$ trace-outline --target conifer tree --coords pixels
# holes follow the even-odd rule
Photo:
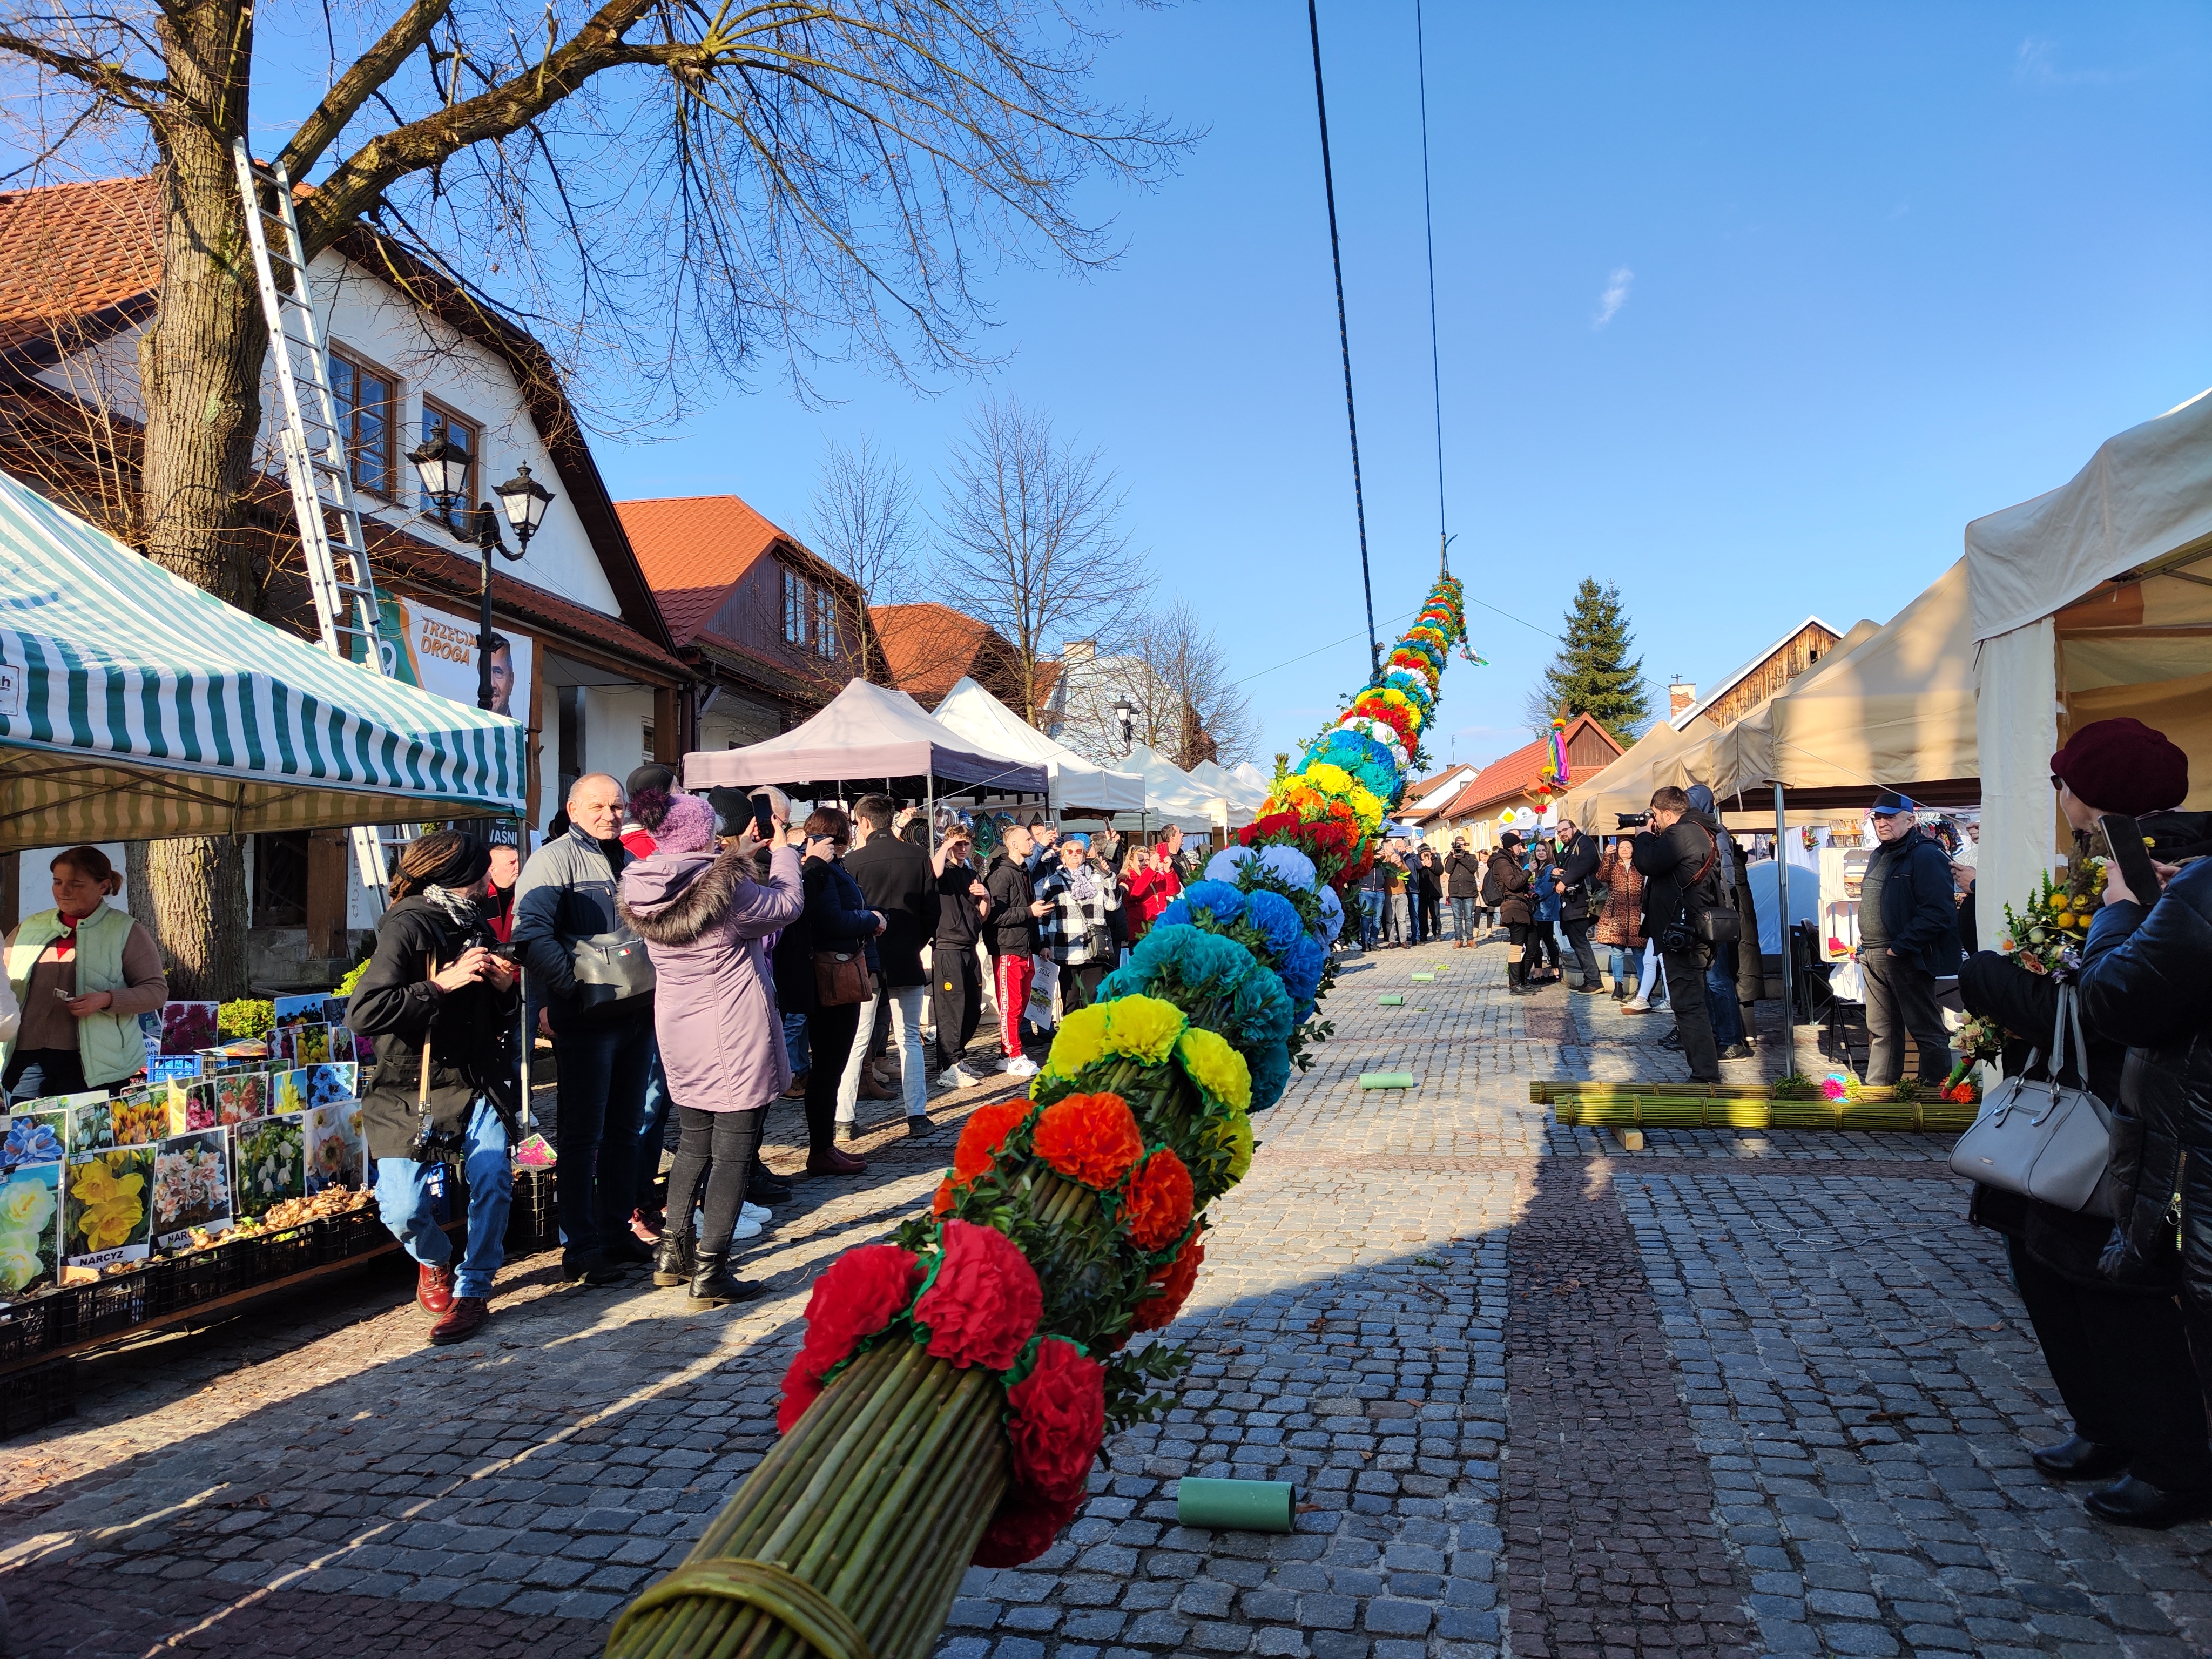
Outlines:
[[[1634,642],[1616,583],[1601,586],[1594,577],[1583,578],[1567,613],[1562,647],[1545,672],[1542,684],[1532,693],[1528,712],[1539,730],[1548,729],[1552,718],[1589,714],[1624,744],[1631,743],[1651,717],[1651,698],[1643,677],[1643,659],[1629,657]]]

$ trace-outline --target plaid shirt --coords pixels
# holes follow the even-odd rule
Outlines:
[[[1050,901],[1054,908],[1038,921],[1041,950],[1058,964],[1079,967],[1107,957],[1112,951],[1106,919],[1109,912],[1121,908],[1121,894],[1118,879],[1110,875],[1099,875],[1100,896],[1090,902],[1080,901],[1071,892],[1071,873],[1065,866],[1058,866],[1038,879],[1034,889],[1036,898]]]

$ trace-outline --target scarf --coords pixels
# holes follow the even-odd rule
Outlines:
[[[432,884],[421,889],[421,896],[456,926],[472,931],[483,920],[482,912],[477,900],[465,891]]]
[[[1088,863],[1076,865],[1069,872],[1068,891],[1080,904],[1088,905],[1097,902],[1102,896],[1102,888],[1098,874]]]

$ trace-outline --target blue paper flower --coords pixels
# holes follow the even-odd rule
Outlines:
[[[1278,1042],[1247,1057],[1251,1081],[1250,1112],[1258,1112],[1273,1105],[1283,1095],[1289,1081],[1290,1064],[1286,1046]]]
[[[1259,933],[1278,961],[1304,933],[1304,926],[1295,907],[1279,894],[1264,890],[1251,894],[1247,908],[1247,921]]]
[[[1333,888],[1324,886],[1319,891],[1321,940],[1324,945],[1334,943],[1340,934],[1344,921],[1344,910],[1340,901]]]
[[[1317,884],[1317,872],[1312,860],[1303,852],[1291,846],[1268,846],[1260,855],[1261,866],[1287,884],[1304,891],[1311,891]]]
[[[1224,924],[1235,921],[1246,909],[1246,898],[1243,892],[1231,883],[1209,878],[1194,884],[1186,890],[1180,901],[1194,911],[1205,911],[1218,923]]]
[[[1242,865],[1254,856],[1252,849],[1243,846],[1234,846],[1214,854],[1207,862],[1203,873],[1206,881],[1234,885]]]
[[[1277,966],[1287,993],[1294,1002],[1310,1005],[1315,998],[1327,960],[1325,947],[1308,935],[1296,941]]]
[[[1296,1024],[1291,1003],[1277,974],[1263,969],[1250,974],[1241,984],[1231,1001],[1227,1015],[1229,1035],[1238,1048],[1249,1051],[1257,1047],[1281,1044],[1287,1040]]]

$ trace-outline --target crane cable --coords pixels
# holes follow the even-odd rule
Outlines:
[[[1431,342],[1432,392],[1438,489],[1440,569],[1448,574],[1449,532],[1446,507],[1444,454],[1441,411],[1441,376],[1433,239],[1429,139],[1425,93],[1425,64],[1422,0],[1415,0],[1417,56],[1423,172],[1425,239],[1427,263],[1429,312]]]
[[[1380,677],[1381,665],[1380,645],[1376,632],[1358,445],[1356,415],[1343,278],[1322,79],[1322,65],[1316,0],[1308,0],[1317,112],[1344,372],[1359,548],[1370,656],[1370,675]]]

